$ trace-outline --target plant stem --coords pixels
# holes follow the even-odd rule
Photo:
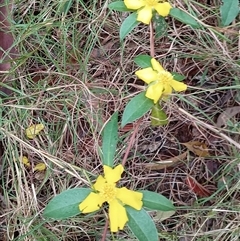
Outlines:
[[[149,26],[150,28],[150,54],[152,58],[153,56],[153,59],[155,55],[154,40],[154,35],[153,22],[151,21]]]
[[[129,144],[126,151],[123,159],[122,164],[124,166],[127,160],[128,155],[130,151],[130,149],[131,149],[134,142],[135,137],[138,131],[139,126],[141,122],[141,118],[140,120],[137,121],[139,122],[137,122],[133,132],[131,138],[129,142]]]
[[[101,241],[105,241],[106,239],[107,229],[108,231],[109,220],[107,219],[105,223],[103,234],[101,240]]]

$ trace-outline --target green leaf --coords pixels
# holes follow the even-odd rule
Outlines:
[[[137,21],[137,12],[133,12],[135,13],[130,14],[123,22],[120,28],[120,39],[122,42],[124,38],[137,26],[140,22]]]
[[[126,205],[127,216],[128,214],[128,219],[129,219],[127,224],[130,229],[137,238],[140,241],[158,241],[158,233],[155,225],[153,221],[147,212],[143,209],[139,210],[139,211],[134,209],[134,208],[127,206]]]
[[[176,8],[172,8],[170,11],[170,15],[175,18],[181,22],[189,25],[194,28],[200,28],[200,24],[191,16],[187,13],[180,9]]]
[[[152,57],[148,55],[139,55],[135,57],[134,56],[134,60],[135,64],[137,64],[139,67],[144,68],[151,67],[152,65],[151,66],[151,61]]]
[[[154,14],[153,20],[155,24],[155,37],[158,39],[166,35],[168,26],[167,22],[166,22],[164,17],[160,16],[161,15]]]
[[[170,73],[173,75],[174,80],[176,80],[180,82],[184,80],[186,77],[186,76],[180,74],[175,72]]]
[[[121,11],[119,12],[133,11],[129,9],[128,9],[124,3],[123,1],[115,1],[117,2],[113,2],[108,5],[108,8],[112,10]]]
[[[113,166],[114,158],[116,150],[116,148],[118,140],[118,112],[114,113],[109,121],[104,128],[103,133],[102,155],[102,158],[103,164],[108,166],[111,167]]]
[[[162,126],[167,124],[168,123],[168,119],[166,113],[164,112],[159,104],[160,103],[156,103],[152,108],[151,117],[151,125],[154,126]]]
[[[143,190],[137,191],[143,193],[143,206],[152,210],[169,211],[174,211],[175,209],[175,208],[171,201],[162,195],[158,193],[145,190]]]
[[[221,18],[221,23],[223,26],[227,26],[236,18],[239,13],[239,0],[223,0],[223,4],[220,8]]]
[[[64,191],[58,195],[53,198],[47,205],[43,213],[44,217],[48,218],[59,219],[63,219],[71,217],[79,214],[80,212],[78,205],[88,196],[91,191],[91,189],[87,188],[75,188],[73,189],[69,189]]]
[[[60,3],[60,5],[58,9],[58,10],[60,13],[64,13],[66,15],[70,9],[73,3],[73,0],[66,0],[64,1],[60,1],[59,5]]]
[[[130,123],[136,120],[141,117],[151,109],[154,104],[152,100],[148,99],[145,95],[146,92],[142,92],[136,96],[129,102],[125,108],[123,113],[121,127],[125,126],[128,123]]]

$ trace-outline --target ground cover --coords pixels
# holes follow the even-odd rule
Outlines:
[[[105,225],[104,212],[86,215],[80,215],[69,220],[46,222],[42,215],[44,209],[49,201],[57,194],[69,188],[88,186],[88,175],[92,180],[103,171],[98,152],[102,142],[101,136],[103,128],[110,117],[117,109],[121,115],[127,102],[144,88],[144,84],[133,73],[138,69],[132,60],[136,55],[149,53],[149,28],[140,24],[121,44],[119,40],[119,27],[128,14],[110,11],[107,7],[109,1],[66,1],[69,5],[62,1],[50,1],[16,1],[13,5],[12,23],[10,30],[13,34],[18,55],[8,73],[2,73],[1,80],[5,87],[10,85],[11,94],[2,93],[0,117],[1,118],[0,203],[0,237],[4,240],[100,240]],[[215,0],[187,1],[178,0],[171,3],[199,18],[207,27],[200,29],[195,29],[169,17],[167,33],[155,41],[156,58],[167,68],[186,76],[185,82],[189,87],[184,94],[174,94],[164,107],[170,122],[163,127],[150,127],[149,115],[143,116],[126,164],[127,168],[125,185],[131,189],[140,188],[158,192],[172,200],[177,209],[176,213],[165,219],[158,213],[151,213],[158,229],[160,240],[177,240],[181,241],[198,240],[238,240],[240,235],[239,199],[239,165],[240,161],[239,146],[239,129],[240,75],[239,18],[227,27],[220,27],[220,1]],[[115,163],[121,162],[136,124],[130,124],[119,130],[120,142]],[[25,132],[28,126],[40,123],[44,124],[44,130],[34,139],[27,138]],[[136,240],[130,230],[126,229],[113,236],[108,232],[106,240]],[[46,170],[33,170],[38,163],[45,163]],[[23,155],[28,158],[30,165],[25,165],[22,161]],[[169,165],[163,162],[167,160],[175,163]],[[199,149],[208,152],[204,154],[199,154]]]

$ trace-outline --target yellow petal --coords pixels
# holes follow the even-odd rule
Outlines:
[[[117,188],[117,199],[118,199],[125,204],[130,206],[136,209],[136,210],[140,210],[142,207],[143,203],[142,201],[143,195],[142,193],[130,190],[125,187],[121,188]]]
[[[106,176],[104,176],[108,183],[115,183],[121,179],[121,174],[123,173],[124,169],[122,165],[120,164],[113,169],[111,167],[104,165],[104,175]]]
[[[127,213],[126,214],[126,210],[115,198],[109,205],[109,210],[110,228],[111,232],[116,232],[120,229],[121,230],[123,230],[124,226],[128,220]]]
[[[106,179],[101,175],[99,175],[94,185],[93,186],[94,189],[98,191],[101,191],[102,188],[106,182]]]
[[[139,79],[143,80],[144,82],[148,84],[156,80],[157,80],[158,76],[156,71],[154,71],[151,67],[147,67],[149,68],[145,68],[137,71],[135,73]]]
[[[149,24],[152,18],[152,7],[148,6],[146,6],[144,7],[138,11],[137,21],[144,22],[142,23]]]
[[[185,91],[187,89],[187,85],[181,82],[177,81],[173,79],[173,80],[170,81],[170,84],[172,88],[176,91],[180,91],[179,92],[181,91]]]
[[[165,97],[172,94],[172,88],[170,84],[169,83],[164,85],[163,95],[165,95]]]
[[[144,6],[145,5],[143,1],[141,0],[124,0],[124,3],[128,9],[132,9],[136,10]]]
[[[34,171],[43,171],[47,168],[46,167],[45,163],[39,163],[34,167]]]
[[[93,212],[97,210],[99,210],[102,205],[104,201],[99,194],[91,192],[79,205],[79,210],[83,213],[88,213]]]
[[[165,3],[158,3],[155,7],[155,8],[159,15],[162,15],[160,16],[164,17],[168,16],[170,11],[172,7],[171,6],[168,2],[163,2]]]
[[[30,139],[34,139],[38,133],[44,129],[44,125],[42,124],[35,124],[37,125],[32,125],[28,128],[26,130],[26,136]]]
[[[161,83],[152,83],[154,84],[150,84],[147,89],[145,97],[146,96],[148,98],[153,100],[155,104],[159,100],[162,95],[163,89],[163,84]]]
[[[27,157],[25,156],[23,156],[21,160],[23,164],[27,166],[28,167],[30,167],[30,163]]]
[[[152,58],[151,61],[152,66],[153,70],[158,71],[156,72],[164,71],[164,68],[162,66],[156,59]]]

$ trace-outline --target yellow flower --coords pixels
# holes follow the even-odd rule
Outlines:
[[[143,80],[144,82],[148,84],[148,87],[146,93],[146,97],[153,100],[155,104],[162,96],[167,96],[171,94],[173,89],[176,91],[183,91],[187,89],[187,85],[178,81],[174,80],[174,76],[169,72],[163,69],[163,68],[159,62],[158,62],[153,58],[152,57],[151,62],[152,67],[145,68],[141,70],[135,72],[135,73],[139,79]]]
[[[128,9],[138,10],[137,15],[138,15],[137,20],[142,22],[146,24],[149,24],[152,18],[152,11],[155,9],[158,13],[160,15],[164,17],[166,17],[169,13],[171,8],[172,8],[170,4],[169,3],[162,0],[124,0],[124,3]]]
[[[123,166],[119,165],[112,169],[112,168],[104,165],[104,176],[100,175],[98,177],[95,184],[93,186],[93,191],[87,196],[85,200],[79,204],[79,208],[82,213],[86,213],[93,212],[99,209],[105,201],[109,204],[109,210],[110,228],[111,232],[116,232],[120,229],[121,231],[128,220],[127,214],[124,205],[129,205],[137,210],[141,209],[143,204],[142,201],[143,194],[142,193],[130,190],[124,187],[120,188],[116,188],[116,182],[119,181],[124,170]]]

